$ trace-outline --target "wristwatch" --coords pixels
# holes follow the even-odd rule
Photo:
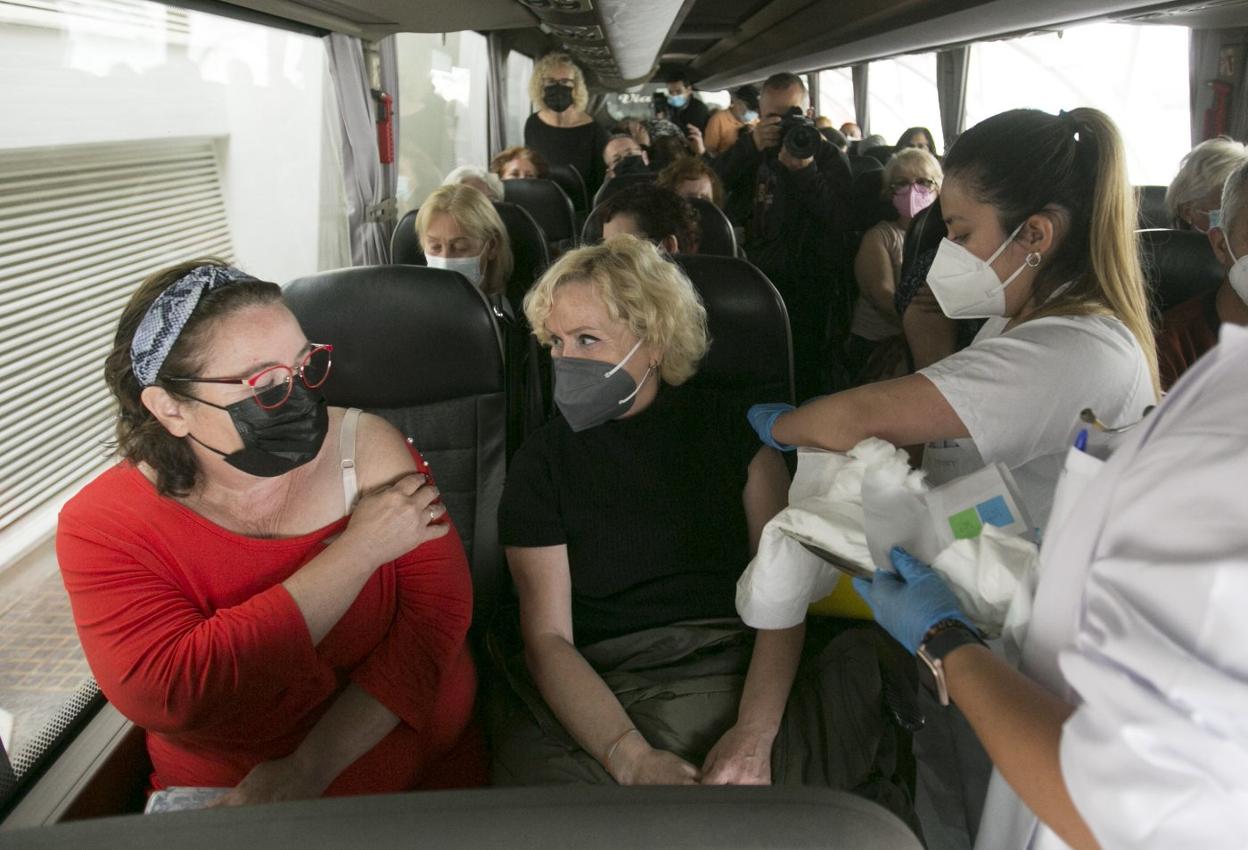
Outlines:
[[[950,701],[942,659],[950,652],[961,646],[972,643],[986,646],[980,632],[958,619],[946,619],[935,624],[927,633],[923,642],[918,648],[917,657],[923,662],[919,667],[920,679],[942,706],[948,706]]]

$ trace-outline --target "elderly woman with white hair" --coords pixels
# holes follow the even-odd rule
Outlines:
[[[1223,186],[1229,175],[1241,164],[1248,161],[1248,147],[1225,136],[1219,136],[1196,145],[1182,160],[1179,170],[1166,192],[1165,203],[1176,227],[1207,232],[1211,229],[1210,212],[1219,208]]]
[[[1221,191],[1208,235],[1213,252],[1227,273],[1221,285],[1173,307],[1165,312],[1157,339],[1159,372],[1163,388],[1168,389],[1188,367],[1218,343],[1221,326],[1225,324],[1248,325],[1248,258],[1248,155],[1227,178]]]
[[[459,184],[471,186],[484,194],[491,201],[501,203],[504,199],[504,190],[501,178],[497,175],[486,169],[470,165],[460,166],[448,173],[442,185],[447,186]]]
[[[836,688],[827,683],[860,662],[877,685],[891,646],[872,624],[844,625],[829,641],[822,626],[753,631],[736,618],[736,581],[756,550],[765,523],[786,504],[788,477],[782,458],[735,422],[741,406],[712,392],[688,386],[709,346],[706,312],[690,281],[650,243],[622,234],[563,256],[525,296],[525,313],[537,338],[552,349],[555,402],[562,415],[531,434],[512,461],[500,506],[499,529],[519,598],[519,633],[493,641],[512,687],[495,716],[493,780],[504,784],[599,783],[642,784],[825,784],[860,792],[909,817],[908,791],[890,779],[909,740],[880,713],[881,691]]]
[[[573,165],[583,177],[591,197],[604,180],[606,170],[601,156],[609,135],[586,111],[589,94],[583,73],[568,54],[556,52],[545,55],[535,63],[529,86],[529,96],[536,110],[527,120],[524,130],[524,145],[539,153],[550,165]]]

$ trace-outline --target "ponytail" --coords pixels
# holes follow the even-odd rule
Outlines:
[[[1160,394],[1155,343],[1144,276],[1134,231],[1137,218],[1135,199],[1126,172],[1125,154],[1121,138],[1111,119],[1098,109],[1080,108],[1056,116],[1034,109],[1016,109],[993,116],[962,134],[945,159],[946,176],[965,181],[979,201],[995,207],[1003,231],[1010,232],[1030,216],[1048,211],[1065,218],[1066,228],[1061,242],[1041,263],[1033,288],[1033,303],[1038,307],[1029,317],[1101,314],[1119,318],[1133,334],[1147,361],[1155,394]]]
[[[1086,107],[1072,110],[1061,117],[1077,135],[1076,144],[1085,148],[1090,167],[1087,171],[1094,185],[1088,219],[1088,269],[1084,280],[1052,299],[1033,315],[1075,315],[1099,312],[1105,308],[1124,323],[1136,339],[1147,361],[1155,396],[1161,397],[1156,347],[1143,269],[1140,259],[1135,229],[1138,218],[1136,198],[1127,175],[1125,151],[1119,132],[1110,118],[1102,111]]]

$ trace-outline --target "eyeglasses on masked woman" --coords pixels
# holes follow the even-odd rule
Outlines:
[[[265,367],[249,377],[163,377],[164,381],[179,383],[241,384],[249,388],[258,405],[265,410],[272,410],[282,407],[290,397],[296,374],[307,389],[318,389],[327,379],[331,370],[333,345],[328,344],[310,344],[308,351],[292,366],[277,364]]]

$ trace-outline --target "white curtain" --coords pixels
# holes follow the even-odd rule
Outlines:
[[[505,137],[504,120],[508,114],[507,91],[505,75],[508,51],[502,34],[498,32],[487,33],[487,50],[488,72],[487,90],[488,118],[487,129],[488,157],[492,157],[507,146]]]
[[[334,32],[326,38],[327,55],[339,113],[352,266],[388,263],[388,246],[390,230],[380,212],[384,198],[393,197],[393,185],[388,185],[379,159],[375,109],[361,40]]]

